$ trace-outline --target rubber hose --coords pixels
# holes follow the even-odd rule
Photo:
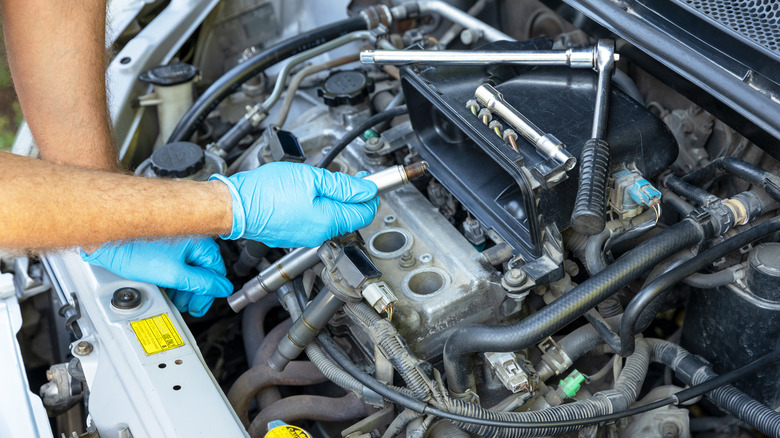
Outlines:
[[[682,280],[683,283],[690,286],[701,289],[711,289],[727,285],[733,283],[736,279],[735,272],[730,269],[725,269],[718,272],[706,274],[702,273],[695,273]]]
[[[505,325],[475,325],[461,328],[453,332],[446,341],[443,354],[444,365],[451,391],[462,393],[474,387],[469,360],[469,354],[482,351],[505,352],[522,350],[537,343],[564,327],[644,273],[669,256],[704,239],[705,231],[693,218],[685,218],[680,222],[668,228],[626,253],[612,264],[537,312],[517,323]]]
[[[706,206],[720,200],[718,197],[701,188],[689,183],[678,177],[670,173],[660,179],[662,184],[678,195],[693,202],[699,206]]]
[[[586,242],[584,254],[584,262],[586,269],[591,276],[603,270],[607,265],[607,264],[604,254],[604,245],[611,235],[612,231],[606,228],[599,233],[588,237]]]
[[[254,303],[252,303],[241,313],[242,335],[245,351],[250,368],[257,363],[254,363],[255,355],[265,336],[264,323],[266,317],[271,310],[281,305],[278,300],[274,295],[269,295]]]
[[[446,420],[441,420],[434,423],[429,430],[430,430],[430,438],[470,438],[471,436],[466,432],[456,426],[450,422]]]
[[[248,370],[241,375],[231,387],[227,395],[228,399],[242,422],[246,426],[250,425],[247,410],[251,399],[264,388],[281,385],[292,386],[307,386],[325,382],[327,378],[319,372],[312,362],[294,361],[289,363],[284,372],[280,373],[273,370],[266,364],[259,365]]]
[[[304,420],[330,422],[344,422],[366,417],[369,413],[364,405],[355,394],[351,393],[339,398],[311,395],[298,395],[285,398],[263,409],[255,418],[248,429],[250,436],[261,438],[266,435],[268,423],[274,420],[279,420],[289,423]]]
[[[597,416],[626,409],[634,403],[644,381],[650,360],[650,348],[646,342],[638,340],[636,353],[629,358],[614,386],[614,389],[597,393],[591,398],[561,405],[539,411],[515,412],[501,412],[486,410],[474,404],[455,399],[448,401],[448,411],[462,415],[481,418],[513,422],[528,422],[573,420]],[[558,435],[582,428],[582,425],[550,428],[541,427],[535,428],[516,428],[483,426],[467,423],[454,422],[457,426],[477,436],[491,438],[522,438]]]
[[[744,393],[732,385],[725,385],[706,394],[706,397],[719,407],[765,434],[772,437],[780,438],[780,413],[773,410]],[[651,349],[651,359],[672,368],[678,378],[688,385],[696,385],[718,376],[708,364],[676,344],[658,339],[646,339]]]
[[[662,296],[669,292],[671,287],[690,275],[697,272],[724,256],[756,240],[780,231],[780,217],[775,217],[740,233],[687,260],[655,279],[641,290],[630,302],[625,311],[620,327],[621,346],[619,354],[626,355],[631,353],[635,334],[640,333],[651,323],[658,310],[657,306]],[[656,306],[651,305],[656,302]]]
[[[604,343],[603,339],[592,325],[588,324],[580,327],[558,340],[558,345],[565,353],[573,363],[590,351]],[[543,365],[535,367],[539,372],[540,381],[544,382],[556,373],[549,366]],[[612,317],[606,318],[606,322],[611,326],[613,330],[619,326],[620,320],[620,315]]]
[[[265,50],[233,68],[216,81],[201,95],[190,109],[186,112],[173,131],[167,143],[188,140],[194,133],[197,128],[222,100],[239,89],[242,84],[271,66],[293,55],[320,45],[326,42],[351,32],[366,29],[367,25],[365,18],[361,14],[304,33],[284,41]]]
[[[597,234],[604,230],[606,222],[605,216],[606,210],[607,187],[606,187],[609,169],[610,155],[609,145],[606,141],[599,139],[590,139],[585,143],[581,155],[581,159],[578,189],[571,218],[572,226],[578,233],[589,236]]]
[[[396,117],[408,112],[407,107],[402,105],[374,115],[344,135],[320,160],[315,167],[327,168],[341,151],[353,141],[360,136],[367,130],[383,122],[391,120]]]
[[[724,172],[763,188],[773,199],[780,201],[780,177],[769,172],[755,165],[734,157],[721,157],[711,161],[708,165],[693,172],[684,177],[683,180],[692,184],[699,185],[713,180],[718,177],[721,172]]]

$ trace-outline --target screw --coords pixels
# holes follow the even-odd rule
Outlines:
[[[525,282],[526,278],[526,273],[520,269],[511,269],[505,274],[504,278],[508,286],[513,287],[521,286]]]
[[[502,138],[509,143],[513,150],[514,150],[519,153],[516,141],[518,136],[516,132],[515,131],[510,129],[507,129],[503,131],[503,133]]]
[[[86,341],[80,341],[77,345],[74,352],[76,355],[83,356],[90,354],[93,350],[93,345]]]

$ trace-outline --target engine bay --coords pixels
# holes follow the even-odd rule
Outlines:
[[[780,242],[780,167],[778,86],[778,5],[772,2],[610,1],[463,0],[451,1],[173,0],[126,6],[113,15],[116,54],[108,69],[111,110],[121,162],[138,177],[206,180],[213,174],[230,175],[284,160],[351,174],[367,171],[380,190],[378,213],[369,226],[311,248],[273,248],[252,240],[218,240],[235,293],[199,318],[180,313],[160,287],[126,280],[82,261],[75,250],[33,257],[2,257],[0,279],[1,351],[17,361],[3,370],[12,377],[0,419],[13,436],[119,437],[199,436],[424,437],[780,437]],[[31,134],[21,131],[13,152],[35,156]],[[720,71],[690,67],[706,58],[732,74],[719,81]],[[766,30],[749,32],[725,16],[726,12]]]

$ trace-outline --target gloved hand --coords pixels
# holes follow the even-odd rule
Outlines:
[[[373,182],[341,173],[336,173],[304,164],[276,162],[264,165],[252,171],[238,173],[227,178],[221,175],[213,175],[210,179],[218,179],[228,185],[232,197],[233,225],[231,235],[221,237],[228,239],[245,238],[260,241],[271,247],[315,247],[328,239],[367,226],[373,219],[378,207],[377,188]]]
[[[123,243],[106,243],[90,254],[81,251],[82,259],[91,264],[105,268],[113,273],[131,280],[152,283],[168,289],[167,293],[180,312],[188,312],[194,316],[203,316],[217,297],[227,297],[232,293],[233,287],[226,277],[226,269],[217,244],[213,239],[204,237],[187,237],[156,240],[136,240]]]

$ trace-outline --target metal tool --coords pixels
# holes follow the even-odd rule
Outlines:
[[[579,186],[571,219],[574,230],[583,235],[594,235],[600,233],[604,228],[606,223],[605,216],[607,197],[607,180],[609,172],[610,151],[606,136],[611,77],[615,68],[614,42],[607,40],[599,40],[595,49],[596,69],[598,73],[597,91],[591,137],[584,145],[580,160]]]
[[[365,64],[402,65],[418,63],[432,65],[444,64],[449,65],[513,64],[520,65],[549,66],[568,66],[572,68],[598,68],[599,44],[591,48],[575,48],[556,51],[552,50],[500,51],[465,51],[399,50],[386,50],[362,51],[360,55],[360,61]],[[612,51],[613,61],[619,60],[619,55]]]
[[[562,164],[567,171],[575,167],[577,160],[566,149],[562,142],[551,134],[547,134],[540,130],[535,124],[506,102],[502,94],[489,84],[484,84],[479,86],[475,92],[475,98],[477,102],[495,113],[520,133],[524,137],[535,146],[541,154]]]
[[[298,248],[280,259],[274,264],[249,281],[238,291],[227,298],[228,305],[237,313],[251,303],[259,300],[303,273],[303,272],[317,264],[320,260],[317,254],[318,248]],[[410,180],[423,175],[428,167],[428,162],[422,161],[405,166],[393,166],[366,176],[364,178],[373,182],[377,185],[379,195],[396,189],[408,184]]]

